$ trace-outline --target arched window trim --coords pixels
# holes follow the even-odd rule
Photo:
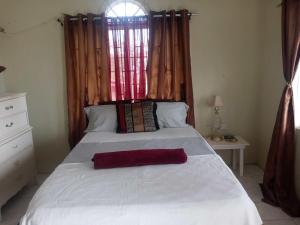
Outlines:
[[[108,17],[125,17],[138,16],[147,15],[149,10],[148,11],[146,6],[139,1],[133,0],[116,0],[109,3],[105,10],[105,15]],[[128,3],[131,4],[132,4],[138,7],[136,11],[135,12],[128,15],[127,16],[126,7]],[[124,12],[122,13],[118,12],[114,9],[117,5],[121,5],[119,4],[125,4],[125,14]],[[142,13],[139,13],[139,11],[142,11]],[[114,16],[111,15],[113,12]]]

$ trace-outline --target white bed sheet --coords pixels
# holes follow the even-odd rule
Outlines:
[[[184,148],[187,155],[194,155],[215,154],[214,150],[209,145],[203,137],[192,127],[188,127],[184,128],[164,128],[156,132],[139,133],[121,134],[110,132],[89,132],[64,160],[63,163],[85,162],[90,161],[95,153],[111,152],[116,151],[147,149],[165,149]]]
[[[192,140],[198,137],[202,141],[189,144],[191,148],[207,149],[202,155],[189,156],[187,163],[179,165],[165,165],[99,170],[93,170],[92,163],[84,159],[79,153],[88,154],[83,147],[74,150],[63,164],[59,165],[34,196],[25,215],[21,221],[20,225],[147,225],[261,225],[262,221],[254,204],[231,171],[217,154],[212,154],[213,151],[197,131],[190,127],[183,128],[162,129],[156,132],[150,133],[122,134],[114,134],[107,132],[88,133],[79,144],[83,146],[98,144],[96,146],[114,146],[121,147],[126,143],[148,143],[152,141],[158,146],[174,138],[178,141],[180,139]],[[89,155],[86,159],[90,159]]]
[[[118,142],[133,141],[140,140],[144,140],[167,139],[172,139],[188,137],[199,137],[199,134],[193,127],[189,126],[190,127],[180,128],[163,128],[158,130],[154,132],[150,132],[130,133],[122,134],[114,132],[89,132],[84,136],[80,142],[81,143],[95,143]]]

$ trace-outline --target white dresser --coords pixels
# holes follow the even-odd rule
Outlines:
[[[35,181],[36,176],[34,150],[32,136],[32,128],[29,124],[26,101],[26,93],[4,93],[0,95],[0,208],[13,196],[26,185]],[[0,214],[0,222],[1,220],[1,212]]]

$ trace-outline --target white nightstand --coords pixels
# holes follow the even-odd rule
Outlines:
[[[219,142],[211,140],[210,138],[206,138],[206,140],[211,147],[215,150],[231,150],[232,152],[232,166],[234,170],[236,169],[237,159],[236,154],[237,156],[237,151],[239,151],[239,164],[240,176],[243,176],[244,166],[244,148],[245,150],[246,146],[249,146],[249,143],[239,136],[235,136],[237,139],[237,141],[235,142],[219,141]]]

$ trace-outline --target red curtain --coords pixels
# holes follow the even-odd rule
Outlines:
[[[295,186],[295,178],[294,174],[295,164],[295,131],[294,116],[293,97],[292,82],[296,73],[300,55],[300,0],[284,0],[282,4],[282,35],[283,57],[283,63],[284,77],[287,83],[284,89],[280,104],[274,129],[265,170],[264,178],[261,186],[265,202],[281,207],[285,212],[292,216],[300,217],[300,202],[296,195]]]
[[[146,72],[146,68],[148,52],[148,17],[144,16],[139,17],[113,18],[108,19],[109,34],[110,54],[111,58],[112,94],[113,100],[126,100],[145,99],[147,90],[146,89],[147,79]]]

